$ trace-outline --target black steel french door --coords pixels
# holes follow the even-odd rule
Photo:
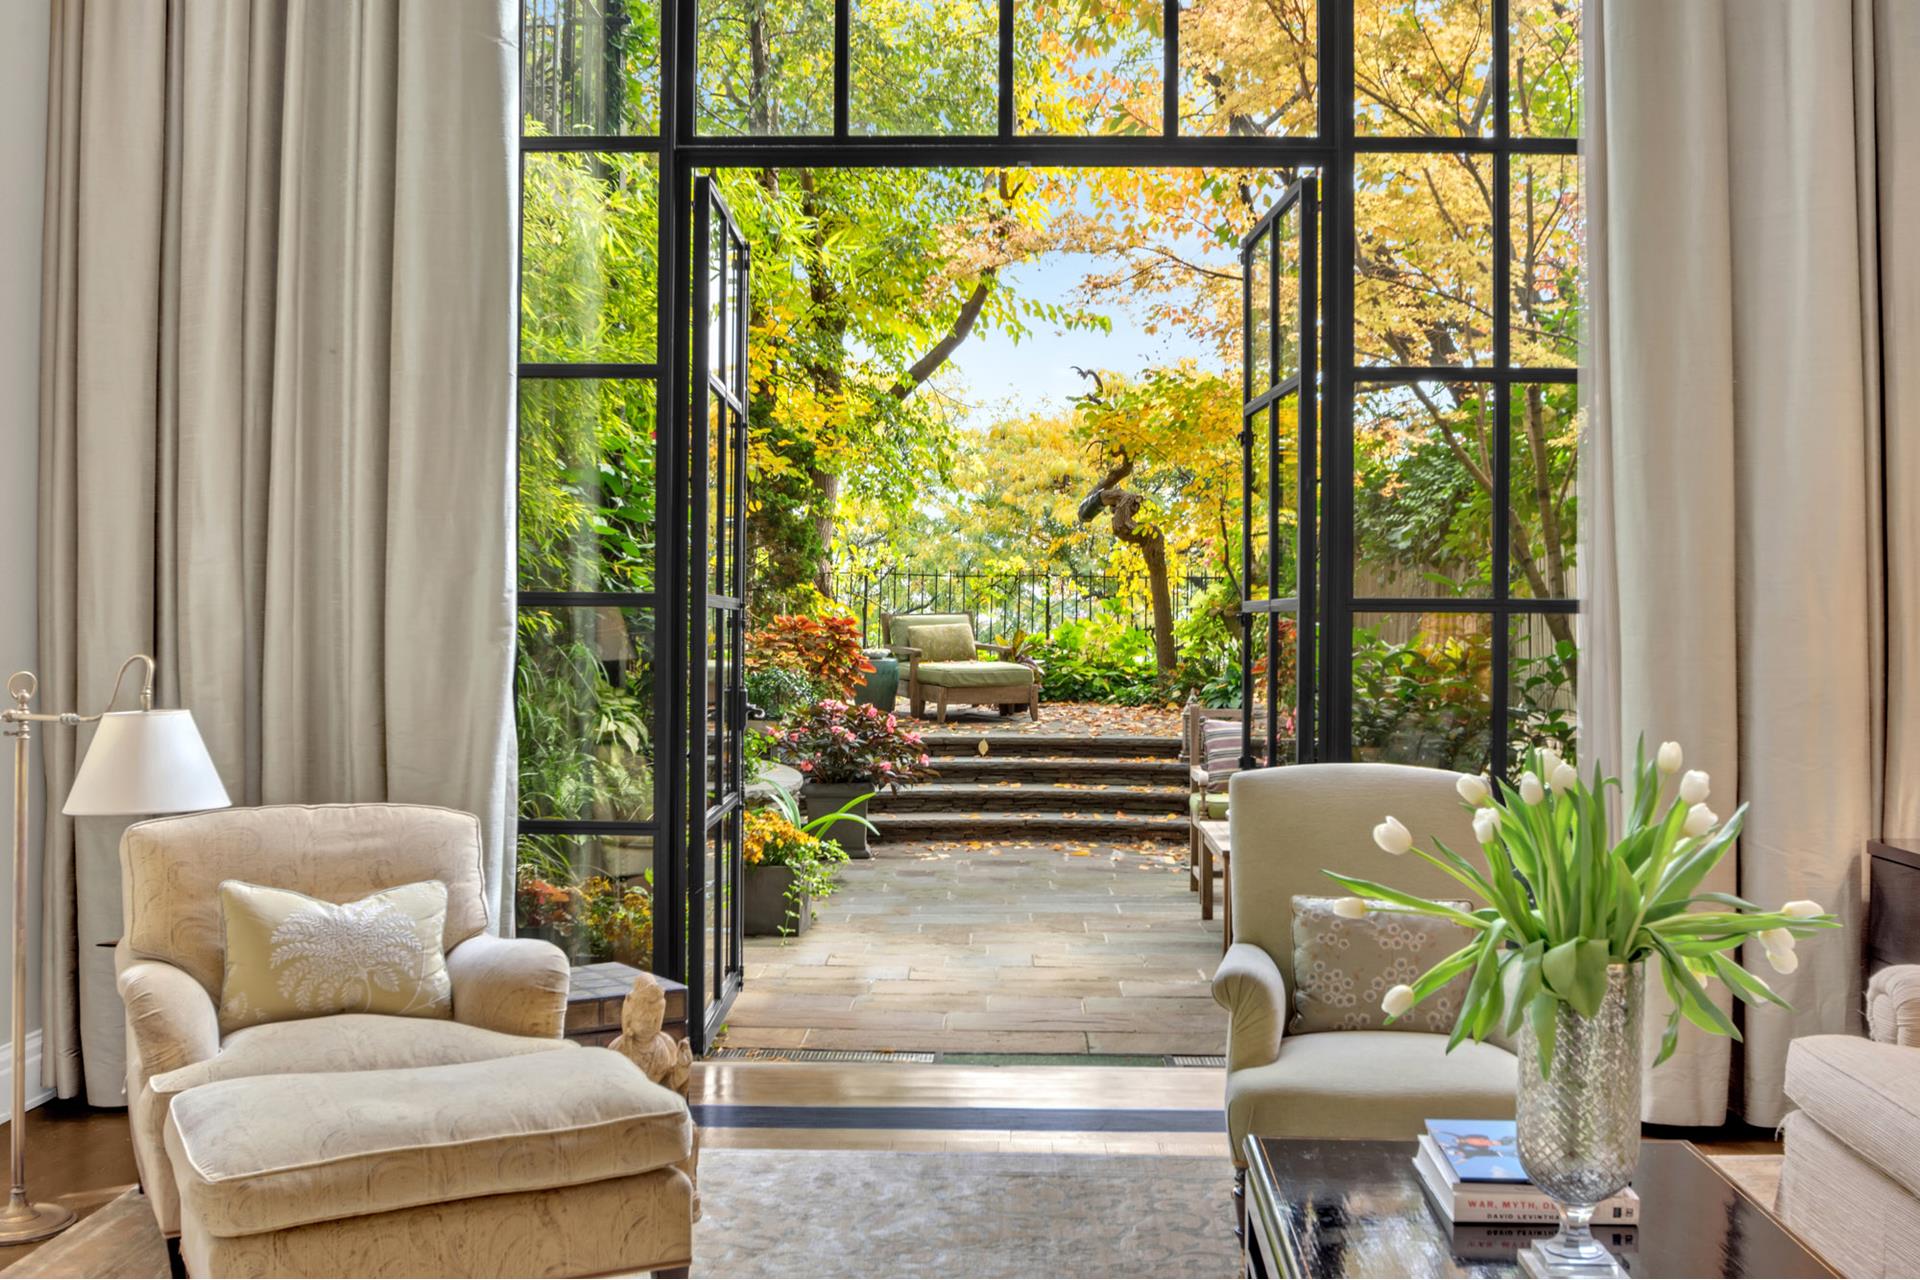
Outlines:
[[[690,585],[689,670],[694,674],[690,723],[701,727],[689,738],[688,836],[682,882],[686,889],[688,1022],[696,1054],[707,1051],[742,983],[745,688],[745,487],[747,448],[747,353],[750,262],[748,247],[711,176],[699,176],[694,183],[692,218],[689,486]]]
[[[1243,391],[1241,450],[1243,500],[1241,542],[1244,587],[1241,608],[1243,768],[1321,759],[1316,673],[1318,582],[1318,208],[1316,180],[1304,177],[1292,184],[1242,241]]]

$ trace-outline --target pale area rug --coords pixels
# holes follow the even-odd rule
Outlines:
[[[742,1277],[1228,1277],[1240,1274],[1231,1197],[1232,1170],[1225,1158],[1025,1153],[725,1150],[703,1151],[699,1170],[704,1215],[695,1232],[694,1275]]]
[[[1232,1169],[1224,1159],[1154,1156],[719,1149],[704,1151],[699,1164],[703,1218],[696,1229],[693,1275],[719,1277],[1063,1277],[1098,1276],[1229,1277],[1239,1273],[1230,1194]],[[143,1196],[130,1191],[0,1275],[27,1276],[164,1277],[168,1274],[164,1246]]]

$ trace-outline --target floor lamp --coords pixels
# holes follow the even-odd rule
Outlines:
[[[30,707],[38,682],[31,672],[14,673],[6,688],[15,705],[0,712],[0,721],[15,740],[14,785],[11,1022],[11,1192],[5,1209],[0,1211],[0,1247],[42,1240],[67,1228],[76,1218],[72,1210],[56,1203],[31,1203],[25,1187],[25,1031],[27,980],[28,755],[33,723],[98,726],[61,811],[69,816],[162,814],[226,807],[231,803],[189,711],[153,709],[154,659],[141,653],[130,658],[120,668],[106,711],[93,715],[33,712]],[[138,711],[112,711],[126,672],[138,663],[145,667]]]

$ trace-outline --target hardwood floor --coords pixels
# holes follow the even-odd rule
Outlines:
[[[49,1103],[29,1112],[26,1120],[28,1191],[35,1200],[63,1202],[84,1218],[105,1207],[139,1181],[124,1110],[97,1110],[73,1103]],[[0,1269],[10,1267],[31,1255],[39,1245],[24,1245],[0,1249]],[[0,1150],[10,1149],[9,1125],[0,1121]]]
[[[875,843],[875,858],[843,867],[841,889],[819,909],[815,926],[800,937],[748,939],[745,954],[747,987],[732,1009],[723,1043],[733,1048],[925,1051],[1065,1055],[1219,1054],[1225,1050],[1226,1016],[1211,999],[1209,983],[1220,956],[1220,923],[1200,920],[1197,896],[1188,890],[1184,846],[1157,841],[1133,846],[1022,842]]]

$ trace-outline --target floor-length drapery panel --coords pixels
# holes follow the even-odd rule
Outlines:
[[[1881,309],[1889,296],[1914,289],[1912,261],[1885,256],[1875,231],[1889,171],[1912,168],[1881,129],[1888,76],[1920,77],[1920,49],[1888,43],[1888,5],[1806,5],[1791,0],[1603,1],[1594,26],[1604,75],[1590,128],[1592,161],[1605,174],[1594,220],[1599,303],[1593,447],[1606,457],[1591,493],[1590,536],[1605,541],[1594,585],[1610,651],[1582,691],[1596,728],[1588,748],[1617,760],[1638,737],[1679,739],[1714,777],[1712,806],[1725,816],[1741,800],[1754,805],[1727,887],[1763,904],[1813,897],[1843,916],[1848,932],[1803,943],[1797,973],[1775,976],[1756,947],[1745,958],[1794,1004],[1792,1011],[1746,1009],[1740,1050],[1695,1037],[1650,1079],[1648,1119],[1681,1124],[1719,1124],[1731,1106],[1756,1123],[1780,1118],[1785,1047],[1792,1037],[1858,1025],[1862,846],[1915,785],[1884,772],[1882,699],[1907,697],[1914,637],[1894,616],[1913,607],[1883,581],[1882,515],[1920,498],[1913,477],[1882,466],[1881,437],[1898,397],[1882,385]]]
[[[162,700],[192,708],[236,804],[398,798],[478,811],[487,831],[496,909],[506,904],[511,739],[512,149],[513,24],[497,0],[170,0],[56,0],[43,307],[41,640],[47,705],[99,707],[121,656],[148,649],[162,661]],[[60,1093],[112,1104],[124,1094],[122,1017],[106,948],[120,930],[117,824],[53,818],[86,740],[49,736],[47,1075]]]

